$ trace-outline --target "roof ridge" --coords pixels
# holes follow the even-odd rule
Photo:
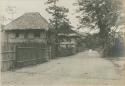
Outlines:
[[[39,14],[40,16],[40,13],[38,12],[27,12],[22,15],[28,15],[35,14]]]

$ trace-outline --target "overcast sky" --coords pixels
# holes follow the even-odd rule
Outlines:
[[[47,6],[48,5],[43,4],[48,0],[0,0],[0,16],[10,17],[10,15],[8,15],[6,10],[8,6],[15,7],[16,7],[16,15],[15,13],[14,18],[16,18],[22,15],[27,12],[40,12],[40,14],[48,20],[50,17],[50,16],[45,10]],[[74,2],[76,2],[76,0],[60,0],[60,3],[59,1],[58,5],[63,6],[64,6],[69,9],[68,17],[70,20],[72,24],[72,25],[76,27],[78,23],[78,20],[76,18],[76,7],[74,6],[73,5]]]

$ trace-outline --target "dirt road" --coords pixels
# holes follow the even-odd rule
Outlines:
[[[81,52],[75,55],[67,57],[62,57],[58,59],[55,59],[45,63],[35,66],[22,68],[13,72],[6,72],[2,73],[2,80],[4,85],[14,85],[18,86],[21,85],[25,85],[46,86],[56,86],[54,85],[61,86],[108,86],[106,85],[113,86],[121,86],[118,84],[121,84],[120,75],[117,69],[117,67],[115,67],[111,61],[101,58],[99,53],[95,51],[84,51],[86,52]]]

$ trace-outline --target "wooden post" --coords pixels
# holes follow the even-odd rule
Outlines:
[[[14,48],[13,52],[14,50],[13,57],[14,55],[13,59],[12,70],[13,72],[15,69],[16,63],[15,65],[16,61],[16,55],[17,51],[16,53],[17,48],[16,50],[16,45],[13,46]]]
[[[48,62],[51,58],[51,46],[49,46],[47,50],[47,60]]]
[[[51,46],[49,46],[49,60],[51,60],[52,55]]]

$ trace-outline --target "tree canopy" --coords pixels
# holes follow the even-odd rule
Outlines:
[[[100,41],[102,45],[103,49],[104,48],[111,46],[110,43],[111,45],[114,35],[113,37],[111,28],[113,27],[117,27],[118,19],[121,13],[121,1],[119,0],[78,0],[79,12],[81,12],[80,19],[80,24],[83,25],[87,25],[92,27],[92,28],[96,26],[99,27],[95,29],[99,29],[99,31],[98,36],[100,37]]]
[[[71,25],[70,24],[69,19],[67,17],[67,13],[70,11],[68,9],[62,6],[57,6],[57,4],[59,0],[49,0],[45,3],[49,6],[48,7],[46,10],[52,17],[52,18],[48,20],[50,20],[50,24],[51,28],[55,29],[58,33],[58,29],[62,28],[65,29],[69,29]]]

